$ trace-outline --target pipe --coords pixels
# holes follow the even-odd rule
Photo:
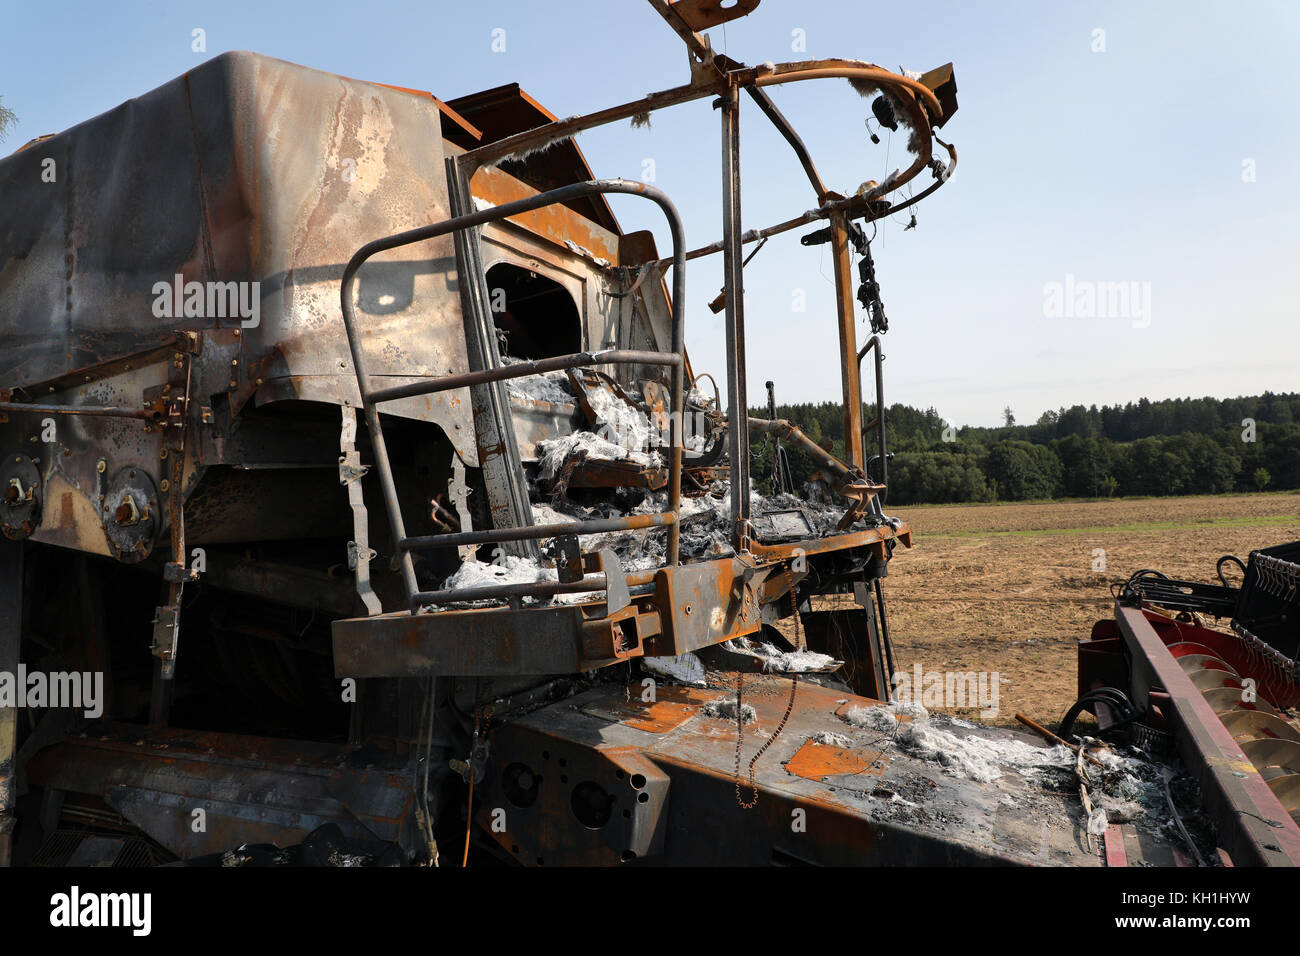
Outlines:
[[[860,476],[859,470],[847,464],[818,445],[796,425],[788,420],[749,418],[748,423],[750,428],[780,439],[788,439],[794,441],[819,465],[832,471],[837,478],[843,481]]]

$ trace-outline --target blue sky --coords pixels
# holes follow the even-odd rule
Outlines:
[[[1209,394],[1221,396],[1300,389],[1299,187],[1297,183],[1300,3],[932,3],[920,5],[765,1],[751,17],[711,31],[714,46],[747,63],[841,55],[919,71],[954,61],[961,109],[943,131],[959,150],[959,172],[917,210],[918,228],[883,222],[873,247],[891,329],[886,339],[888,399],[936,409],[955,424],[995,424],[1007,404],[1023,422],[1062,405]],[[587,112],[685,82],[688,69],[680,42],[642,2],[372,2],[73,3],[58,7],[9,3],[0,37],[0,94],[21,119],[2,147],[7,151],[42,133],[59,131],[142,93],[225,50],[247,49],[354,77],[431,90],[445,99],[515,80],[559,116]],[[770,241],[746,271],[751,399],[771,377],[785,401],[839,400],[831,266],[824,247],[803,248],[796,233]],[[692,247],[720,236],[718,118],[705,101],[657,114],[650,130],[620,124],[584,134],[579,141],[597,175],[640,178],[652,159],[655,180],[681,207]],[[872,147],[862,126],[870,105],[837,80],[774,88],[771,95],[805,137],[829,186],[845,192],[907,164],[899,135]],[[813,197],[791,152],[747,100],[742,118],[745,228],[772,224],[813,206]],[[689,267],[688,344],[697,370],[722,369],[723,325],[705,306],[721,285],[715,258]],[[1047,314],[1047,285],[1129,282],[1147,310],[1120,317]],[[613,201],[624,229],[653,228],[668,249],[661,221],[634,199]],[[206,53],[191,51],[191,30],[206,30]],[[491,50],[495,28],[505,29],[505,53]],[[806,37],[806,51],[791,50],[796,29]],[[803,290],[807,311],[793,312],[796,290]]]

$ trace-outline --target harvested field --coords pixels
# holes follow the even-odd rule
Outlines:
[[[1246,558],[1250,550],[1300,538],[1300,494],[1273,494],[983,505],[924,506],[890,509],[912,524],[916,547],[897,550],[885,584],[890,626],[899,670],[910,671],[917,662],[926,671],[997,671],[1002,678],[997,724],[1012,724],[1017,710],[1053,727],[1076,697],[1076,646],[1098,618],[1112,616],[1111,587],[1141,568],[1155,568],[1177,578],[1214,581],[1214,562],[1226,552]],[[1094,571],[1094,549],[1104,550],[1105,571]],[[962,716],[974,716],[974,710],[958,710]]]

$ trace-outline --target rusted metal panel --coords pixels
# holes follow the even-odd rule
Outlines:
[[[446,217],[440,116],[435,102],[246,52],[216,58],[147,94],[0,162],[0,201],[12,226],[0,246],[0,287],[8,304],[0,325],[7,352],[0,360],[0,381],[9,387],[38,383],[167,341],[177,328],[199,330],[240,324],[239,319],[155,315],[155,283],[183,281],[258,282],[259,324],[244,328],[242,359],[264,365],[264,382],[292,382],[298,398],[338,402],[356,393],[337,303],[337,279],[359,235],[374,235]],[[378,375],[437,375],[465,365],[457,298],[444,279],[453,271],[450,241],[434,240],[372,264],[361,278],[361,302],[367,327],[367,351]],[[445,397],[389,408],[390,413],[437,421],[448,433],[469,432],[469,410]],[[42,182],[42,162],[54,159],[58,178]],[[224,375],[204,383],[211,391],[224,390]],[[412,322],[431,334],[411,337]]]
[[[868,749],[852,750],[830,745],[824,745],[808,739],[786,764],[786,769],[797,776],[820,782],[834,782],[834,778],[867,774],[879,775],[883,769],[881,751]]]
[[[1005,805],[1037,785],[1025,780],[1007,779],[997,787],[952,777],[893,748],[829,746],[811,741],[822,732],[844,733],[850,726],[835,714],[843,692],[801,682],[789,720],[756,766],[757,807],[745,811],[736,801],[736,720],[709,716],[702,705],[734,695],[715,687],[675,693],[670,719],[643,721],[650,709],[624,700],[639,687],[602,686],[492,729],[489,763],[476,801],[481,826],[519,862],[530,865],[626,865],[636,862],[673,865],[978,865],[1063,863],[1098,867],[1101,858],[1088,852],[1066,808],[1067,794],[1048,795],[1047,818]],[[756,719],[744,725],[742,753],[747,758],[768,740],[788,703],[790,682],[780,677],[747,677],[745,701],[755,707]],[[579,788],[596,781],[612,800],[605,821],[575,819]],[[895,816],[886,811],[902,788],[934,813]],[[619,777],[619,770],[643,775],[644,786],[663,779],[665,796],[654,790],[641,802],[631,777]],[[650,850],[629,855],[633,816],[642,808],[641,846]],[[649,826],[665,825],[663,844],[645,841]],[[875,701],[851,696],[845,707],[871,706]],[[493,811],[500,809],[505,828],[492,829]],[[681,720],[680,706],[693,706],[694,713]]]
[[[108,726],[97,736],[71,737],[40,752],[27,764],[28,779],[32,784],[100,797],[176,855],[185,858],[220,852],[247,843],[277,843],[282,846],[298,842],[323,823],[336,822],[350,839],[376,848],[386,843],[409,844],[413,834],[411,776],[407,756],[371,745],[360,760],[353,748],[314,743],[201,732]],[[203,810],[205,828],[194,827],[195,810]]]
[[[654,575],[654,594],[634,596],[628,613],[609,616],[602,601],[565,605],[481,608],[417,614],[398,613],[335,621],[333,627],[335,670],[339,678],[430,675],[495,676],[526,674],[576,673],[638,655],[671,656],[755,632],[760,628],[759,591],[767,569],[755,569],[734,558],[645,572]],[[582,592],[597,587],[590,579],[572,584],[551,585],[549,590]],[[645,579],[632,574],[627,582],[633,586]]]
[[[558,118],[517,85],[513,83],[448,101],[448,106],[482,130],[484,143],[552,123]],[[595,178],[575,140],[569,139],[552,148],[523,160],[507,160],[502,163],[506,170],[541,191]],[[604,196],[590,196],[567,201],[566,206],[615,234],[620,228]]]
[[[680,654],[754,632],[762,628],[758,593],[768,569],[758,569],[735,558],[661,569],[656,574],[656,601],[659,608],[664,632],[661,640],[652,643],[652,653],[659,656]]]
[[[612,265],[618,265],[618,233],[578,214],[566,206],[558,204],[518,214],[509,221],[561,247],[566,247],[566,242],[572,242],[587,249],[595,256],[608,260]],[[471,192],[476,198],[498,205],[537,195],[541,190],[535,189],[496,167],[477,169],[470,181]]]

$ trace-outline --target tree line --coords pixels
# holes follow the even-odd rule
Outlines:
[[[922,410],[899,404],[887,406],[885,416],[888,450],[894,456],[888,464],[888,502],[892,504],[1010,501],[1064,497],[1153,496],[1300,489],[1300,393],[1266,393],[1252,397],[1146,400],[1115,406],[1077,406],[1046,412],[1032,425],[1016,424],[1011,408],[1004,412],[1005,425],[993,428],[951,425],[933,408]],[[842,457],[844,453],[842,404],[827,402],[777,406],[777,416],[797,423],[816,443]],[[773,447],[765,435],[751,435],[751,472],[762,493],[772,493]],[[796,492],[819,470],[809,456],[787,443],[782,445]],[[877,453],[874,430],[866,439],[867,456]],[[863,422],[875,419],[874,405],[863,405]],[[768,417],[766,407],[750,411],[753,417]],[[870,467],[872,478],[880,478],[879,465]]]

